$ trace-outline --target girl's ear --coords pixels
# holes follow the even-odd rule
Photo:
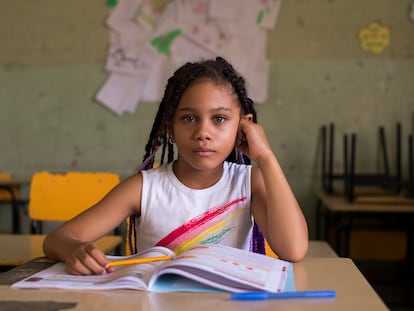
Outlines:
[[[253,119],[253,114],[249,113],[244,115],[240,118],[242,119],[249,120],[247,121],[252,121]]]
[[[167,134],[170,136],[174,136],[173,126],[171,123],[167,128]]]

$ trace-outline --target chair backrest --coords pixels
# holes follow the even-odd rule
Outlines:
[[[11,180],[12,178],[12,174],[7,172],[0,172],[0,179],[7,180]]]
[[[265,241],[265,254],[268,256],[275,258],[279,258],[277,254],[275,254],[266,240]]]
[[[32,176],[30,190],[30,198],[28,207],[30,219],[40,221],[54,221],[58,222],[67,221],[93,205],[106,195],[112,188],[120,182],[120,178],[118,174],[112,173],[88,172],[68,172],[64,174],[52,173],[44,171],[36,173]]]

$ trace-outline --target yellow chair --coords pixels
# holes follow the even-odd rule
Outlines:
[[[41,233],[42,229],[41,226],[42,222],[63,222],[69,220],[96,203],[102,198],[116,185],[120,182],[120,178],[118,174],[112,173],[88,172],[69,172],[64,174],[52,173],[44,171],[35,173],[32,177],[31,181],[29,202],[28,207],[29,217],[31,224],[31,233]]]
[[[270,246],[266,240],[265,241],[265,253],[266,255],[274,258],[278,258],[278,256],[274,253],[270,247]]]

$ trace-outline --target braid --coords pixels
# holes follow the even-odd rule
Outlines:
[[[218,57],[214,60],[206,60],[194,63],[188,62],[174,72],[173,76],[169,78],[155,118],[153,124],[148,140],[145,147],[145,154],[141,165],[139,171],[149,169],[153,167],[155,156],[161,146],[160,164],[164,163],[165,156],[167,152],[167,163],[174,161],[174,145],[168,141],[168,128],[172,123],[173,117],[183,93],[192,85],[202,81],[211,81],[219,85],[226,85],[230,84],[232,90],[236,96],[240,105],[242,114],[253,114],[253,122],[258,123],[253,101],[248,98],[244,79],[239,75],[232,65],[222,58]],[[234,148],[225,161],[250,164],[250,159],[235,148]],[[131,215],[129,220],[128,235],[129,237],[135,237],[135,219],[135,215]],[[129,246],[131,254],[136,253],[136,242],[134,238],[134,242],[130,240]],[[256,228],[253,232],[254,246],[260,245],[256,238]],[[253,247],[253,251],[259,252],[263,252],[261,249],[257,250],[257,247]]]
[[[237,73],[232,66],[223,59],[217,60],[222,63],[226,68],[223,72],[227,79],[232,85],[233,89],[237,96],[242,110],[242,113],[247,114],[252,114],[253,116],[252,122],[257,123],[257,114],[254,108],[254,104],[252,100],[247,96],[247,93],[244,79],[239,75]],[[265,254],[265,242],[263,234],[255,221],[254,223],[251,242],[250,248],[252,252],[258,253]],[[250,160],[247,156],[243,154],[235,147],[229,156],[228,156],[227,160],[233,162],[250,164]]]
[[[218,58],[218,60],[224,68],[223,73],[226,79],[231,85],[235,94],[237,95],[241,108],[243,114],[253,114],[253,122],[257,124],[257,114],[255,110],[253,101],[247,96],[247,93],[244,79],[239,75],[232,65],[228,63],[222,58]],[[233,162],[245,164],[251,164],[250,158],[238,151],[235,147],[226,160],[230,162]]]

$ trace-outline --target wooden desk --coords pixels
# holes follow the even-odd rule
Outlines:
[[[26,235],[0,234],[0,249],[2,250],[0,256],[0,266],[18,266],[34,258],[44,256],[42,249],[42,245],[46,235]],[[116,247],[121,244],[122,240],[121,236],[105,236],[96,242],[97,247],[106,253],[110,252]]]
[[[294,264],[295,282],[297,290],[311,290],[334,289],[337,293],[337,297],[333,299],[311,299],[252,301],[230,301],[228,293],[164,293],[160,294],[126,290],[100,291],[83,291],[43,289],[39,290],[26,290],[12,289],[9,285],[12,280],[13,269],[0,276],[0,308],[19,310],[26,308],[37,310],[54,310],[66,308],[72,308],[78,310],[98,311],[105,310],[147,310],[169,310],[173,311],[192,310],[208,311],[212,310],[229,311],[251,310],[255,309],[264,311],[269,310],[289,311],[314,310],[322,311],[327,310],[347,311],[351,310],[378,311],[388,310],[384,304],[351,260],[346,258],[308,258],[301,262]],[[34,261],[15,269],[30,270],[30,265],[45,265],[45,262],[38,262]]]
[[[308,251],[305,257],[306,258],[337,258],[338,256],[329,244],[325,241],[316,241],[312,240],[310,241],[309,242],[309,246]]]
[[[349,254],[349,246],[350,232],[354,224],[353,223],[356,218],[366,218],[378,216],[390,218],[392,217],[401,221],[399,229],[407,231],[407,250],[408,256],[412,256],[413,248],[412,238],[414,222],[414,200],[405,198],[394,198],[394,200],[390,197],[385,196],[377,197],[366,197],[362,199],[351,202],[347,201],[343,195],[331,195],[321,192],[318,196],[318,201],[316,209],[317,231],[317,239],[327,240],[329,228],[333,228],[336,232],[335,245],[334,249],[340,256],[347,257]]]
[[[318,197],[324,207],[326,207],[329,211],[338,212],[349,212],[362,213],[366,212],[385,213],[414,213],[414,199],[410,198],[390,196],[382,195],[384,196],[366,196],[359,198],[354,201],[350,202],[343,195],[339,194],[330,195],[325,193],[319,193]]]
[[[21,226],[19,206],[20,203],[25,202],[15,197],[15,195],[13,189],[16,188],[20,188],[25,185],[27,185],[31,182],[28,180],[12,180],[0,179],[0,189],[2,189],[10,193],[11,198],[12,212],[12,232],[15,234],[21,233]]]
[[[320,193],[317,208],[317,238],[321,238],[327,241],[329,233],[334,233],[334,249],[341,257],[348,257],[350,253],[350,243],[351,231],[358,230],[391,230],[405,234],[405,250],[390,253],[395,257],[391,260],[404,264],[402,272],[398,277],[398,281],[402,283],[408,298],[412,285],[411,281],[414,274],[414,203],[411,199],[401,198],[397,198],[391,201],[391,197],[366,197],[362,200],[356,200],[352,202],[347,201],[344,196]],[[378,236],[372,236],[372,243],[378,241]],[[372,252],[373,257],[378,250],[378,248]],[[383,250],[388,251],[383,246],[379,251]]]

